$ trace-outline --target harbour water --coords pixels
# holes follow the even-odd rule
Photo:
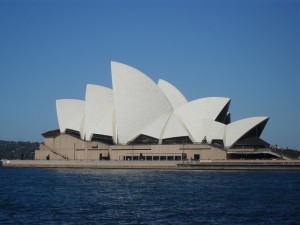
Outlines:
[[[25,168],[21,169],[7,168],[0,168],[0,224],[281,224],[300,224],[300,171],[203,171],[145,170],[62,169],[39,169]]]

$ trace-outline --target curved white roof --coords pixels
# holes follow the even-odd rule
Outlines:
[[[97,85],[87,84],[86,91],[85,101],[70,99],[62,99],[56,101],[57,114],[60,130],[63,134],[68,129],[79,131],[82,139],[91,140],[93,134],[112,136],[115,144],[125,144],[142,134],[159,139],[159,144],[164,139],[176,137],[188,136],[194,143],[200,143],[205,138],[210,143],[215,139],[223,140],[225,148],[230,148],[254,127],[259,126],[258,134],[260,134],[264,125],[267,121],[269,117],[257,117],[249,118],[230,123],[230,114],[228,110],[230,99],[222,97],[211,97],[199,99],[189,102],[176,87],[164,80],[159,80],[158,85],[143,73],[136,69],[121,63],[113,62],[111,63],[113,90],[108,88]],[[217,122],[216,120],[226,123],[227,125]],[[228,118],[223,118],[226,112]]]
[[[184,127],[184,126],[176,116],[173,112],[164,129],[161,139],[163,139],[175,137],[188,136],[190,137],[189,133],[187,131]]]
[[[203,118],[202,123],[204,134],[208,143],[211,143],[213,139],[216,139],[223,140],[224,134],[225,129],[226,125],[216,121],[204,119]]]
[[[163,129],[165,126],[171,115],[170,113],[166,114],[161,116],[153,122],[146,127],[141,133],[145,135],[150,136],[155,138],[160,139],[161,135],[162,135]]]
[[[85,135],[87,140],[91,140],[93,134],[100,134],[104,135],[113,136],[112,127],[112,116],[107,117],[107,115],[105,119],[105,115],[109,112],[111,113],[111,109],[113,108],[113,93],[112,89],[101,86],[88,84],[86,88],[85,105]],[[111,125],[110,127],[104,126],[103,127],[103,123],[110,123]]]
[[[112,136],[114,139],[115,134],[114,129],[114,125],[113,121],[114,117],[114,112],[113,103],[112,105],[108,107],[108,109],[105,114],[104,114],[102,119],[100,123],[98,124],[98,128],[95,132],[95,134],[99,134],[103,135]]]
[[[79,131],[82,138],[83,138],[84,134],[83,130],[84,124],[84,119],[83,121],[85,109],[85,102],[81,100],[71,99],[59,99],[61,100],[56,100],[56,106],[58,121],[61,133],[65,133],[66,129],[70,129],[74,130]]]
[[[203,139],[205,135],[203,128],[202,120],[204,119],[215,120],[219,114],[226,105],[230,100],[229,98],[219,97],[210,97],[206,98],[203,98],[189,102],[186,104],[178,108],[175,112],[178,117],[182,120],[189,132],[192,136],[195,142],[199,142],[200,143]]]
[[[171,113],[173,109],[168,99],[151,79],[141,72],[136,69],[124,64],[113,62],[111,64],[114,100],[114,104],[116,117],[118,141],[121,144],[125,144],[140,133],[145,127],[160,117],[165,114]]]
[[[229,148],[233,145],[245,134],[253,128],[263,122],[269,119],[269,117],[250,117],[252,118],[248,118],[236,121],[227,125],[226,128],[224,140],[223,139],[225,148]]]
[[[168,82],[160,79],[158,83],[158,86],[163,92],[166,96],[170,102],[174,110],[181,106],[187,103],[188,102],[184,95],[174,86]]]

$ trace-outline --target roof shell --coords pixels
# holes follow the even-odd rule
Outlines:
[[[183,122],[188,131],[192,135],[194,142],[200,143],[203,139],[205,135],[205,131],[203,129],[203,119],[215,120],[219,114],[226,105],[230,100],[229,98],[219,97],[209,97],[207,98],[203,98],[192,101],[178,108],[175,112],[178,116]]]
[[[184,95],[174,86],[168,82],[160,79],[158,83],[158,86],[163,92],[170,102],[174,110],[181,106],[187,103],[188,102]]]
[[[226,126],[226,125],[216,121],[204,119],[203,118],[202,123],[204,134],[208,143],[211,143],[213,139],[223,140],[225,130]]]
[[[224,139],[224,145],[226,148],[230,148],[232,146],[245,134],[253,128],[259,125],[263,122],[267,121],[270,118],[268,117],[250,117],[252,118],[248,118],[236,121],[227,125],[226,128]]]
[[[187,136],[195,143],[200,143],[205,138],[210,143],[214,139],[223,139],[225,148],[230,148],[236,143],[252,136],[259,137],[269,118],[270,117],[257,117],[249,118],[230,123],[230,114],[228,110],[230,99],[222,97],[211,97],[199,99],[189,102],[179,90],[171,84],[163,80],[159,80],[158,85],[153,82],[150,78],[140,71],[134,68],[121,63],[111,62],[113,90],[102,86],[87,84],[85,101],[73,99],[61,99],[56,101],[57,114],[61,134],[65,133],[67,129],[79,131],[82,139],[91,140],[93,134],[112,136],[115,144],[125,144],[142,134],[159,139],[161,144],[162,139]],[[43,134],[50,136],[56,134],[53,132]]]
[[[82,138],[84,137],[84,133],[83,129],[84,125],[84,119],[83,121],[85,110],[85,102],[81,100],[71,99],[59,99],[61,100],[56,100],[56,105],[58,121],[61,133],[65,133],[66,129],[70,129],[74,130],[79,131]]]
[[[134,68],[117,62],[111,62],[113,90],[115,112],[116,118],[118,140],[119,144],[125,144],[133,138],[141,133],[143,129],[161,116],[172,112],[173,109],[168,99],[151,79],[141,72]]]
[[[184,126],[180,120],[179,120],[175,114],[176,113],[173,113],[167,123],[164,129],[161,139],[164,139],[174,137],[179,137],[188,136],[190,137],[189,133],[187,131],[184,127]]]
[[[112,89],[97,85],[88,84],[86,88],[85,105],[85,135],[87,140],[91,140],[93,134],[100,134],[104,135],[113,136],[112,126],[112,116],[106,114],[112,113],[113,103],[113,93]],[[107,122],[111,124],[109,127],[107,124]],[[106,124],[104,127],[103,124]]]
[[[164,128],[169,119],[171,115],[170,113],[166,114],[161,116],[153,122],[146,127],[145,127],[141,133],[145,135],[150,136],[155,138],[160,139],[161,136]]]

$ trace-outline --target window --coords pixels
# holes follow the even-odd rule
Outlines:
[[[189,137],[187,136],[183,136],[181,137],[177,137],[164,139],[162,140],[162,144],[191,144],[193,143]]]
[[[159,156],[153,156],[153,159],[154,161],[159,160]]]
[[[175,156],[175,159],[176,161],[180,161],[181,160],[181,156]]]
[[[128,144],[134,145],[137,144],[158,144],[158,142],[159,140],[150,136],[144,135],[142,134],[140,135],[135,139]]]
[[[198,161],[199,159],[200,161],[200,154],[194,154],[194,160]]]
[[[167,156],[167,160],[173,161],[174,160],[174,156]]]

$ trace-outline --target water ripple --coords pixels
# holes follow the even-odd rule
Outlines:
[[[300,194],[300,173],[295,171],[263,171],[249,172],[191,171],[135,170],[94,170],[84,169],[80,170],[66,169],[6,169],[0,168],[0,224],[7,224],[157,224],[291,224],[297,224],[300,220],[300,208],[299,204]]]

